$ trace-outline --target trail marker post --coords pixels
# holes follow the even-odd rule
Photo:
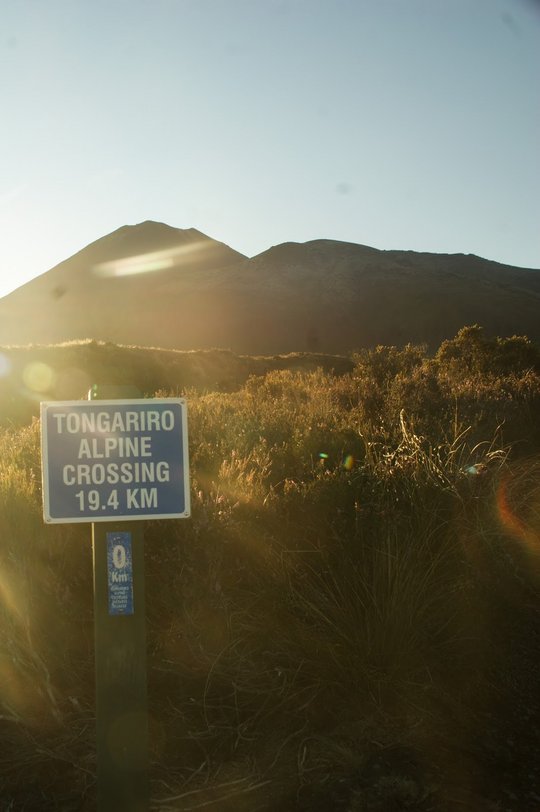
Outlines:
[[[190,515],[186,401],[182,399],[140,399],[135,387],[92,387],[89,400],[41,403],[43,500],[44,518],[47,523],[91,522],[93,549],[96,700],[97,790],[98,812],[147,812],[149,806],[145,599],[144,588],[144,539],[142,519],[186,518]]]

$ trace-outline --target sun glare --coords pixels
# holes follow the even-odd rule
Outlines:
[[[500,484],[497,491],[496,500],[498,517],[505,530],[532,553],[537,556],[540,551],[540,538],[536,529],[518,515],[516,510],[511,505],[508,490],[508,479],[504,479]]]
[[[5,377],[10,373],[12,365],[10,359],[4,354],[0,352],[0,378]]]
[[[42,362],[30,362],[24,369],[22,377],[25,384],[32,391],[41,393],[50,390],[54,384],[55,380],[55,371],[49,366]]]
[[[146,253],[98,264],[94,268],[95,273],[104,277],[121,277],[154,272],[166,269],[180,263],[205,250],[208,246],[207,241],[197,241],[188,245],[167,249],[161,251]]]

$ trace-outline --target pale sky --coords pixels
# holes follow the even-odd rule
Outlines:
[[[356,242],[379,248],[473,254],[515,265],[540,268],[540,5],[539,0],[0,0],[0,296],[120,226],[152,219],[180,228],[194,227],[250,256],[281,242],[327,238]]]

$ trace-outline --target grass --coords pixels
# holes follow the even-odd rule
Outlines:
[[[512,636],[498,622],[502,616],[533,626],[537,618],[539,502],[537,456],[540,441],[538,357],[529,343],[488,339],[464,331],[429,359],[422,348],[379,348],[356,355],[350,371],[271,369],[237,382],[229,392],[187,387],[192,475],[192,517],[189,521],[148,522],[145,530],[152,797],[154,810],[389,810],[495,809],[502,779],[478,743],[479,730],[494,713],[513,678]],[[13,424],[0,430],[0,724],[2,728],[0,791],[8,809],[63,809],[93,808],[95,793],[93,722],[93,648],[90,528],[83,525],[44,526],[40,515],[39,422]],[[489,353],[498,362],[498,375],[490,374]]]

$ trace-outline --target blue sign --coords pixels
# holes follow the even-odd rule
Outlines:
[[[154,399],[50,402],[41,404],[43,502],[45,522],[50,523],[87,522],[174,518],[185,518],[190,515],[188,442],[187,437],[187,407],[184,399]]]
[[[131,533],[127,532],[119,533],[106,533],[107,547],[108,593],[108,609],[110,615],[130,615],[134,614],[133,599],[133,574]]]

